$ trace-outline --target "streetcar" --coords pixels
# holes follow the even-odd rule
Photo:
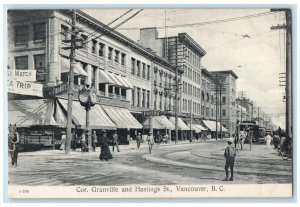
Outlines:
[[[239,130],[247,132],[247,137],[245,141],[247,143],[249,143],[252,136],[252,142],[261,142],[263,138],[264,140],[265,134],[265,129],[259,126],[253,122],[243,122],[239,124]]]

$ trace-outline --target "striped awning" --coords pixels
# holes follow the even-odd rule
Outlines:
[[[216,122],[214,121],[207,120],[203,120],[203,122],[207,128],[211,130],[212,131],[216,131]],[[227,132],[228,130],[223,126],[222,125],[222,130],[223,132]],[[217,122],[218,131],[219,129],[220,131],[220,124],[221,126],[220,122]]]
[[[178,126],[180,130],[190,130],[190,127],[185,124],[180,117],[179,119],[178,117]],[[175,126],[175,117],[170,117],[169,119]]]
[[[102,107],[106,113],[114,123],[115,124],[117,128],[136,129],[141,129],[142,127],[142,126],[133,116],[128,109],[116,107],[108,106],[102,106]]]
[[[153,129],[169,129],[174,130],[175,128],[174,124],[173,124],[164,116],[152,116],[152,125]],[[143,124],[144,128],[150,128],[150,118],[147,118]]]
[[[103,71],[105,70],[100,70],[99,77],[99,82],[101,83],[113,85],[122,88],[129,89],[133,89],[133,87],[131,83],[123,76],[119,75],[109,72]]]
[[[65,58],[61,58],[61,73],[68,73],[70,70],[70,62],[69,60]],[[85,76],[87,77],[88,75],[82,67],[80,63],[76,63],[76,65],[74,71],[75,77],[76,75],[79,76]]]
[[[90,128],[93,129],[116,129],[116,126],[109,117],[108,117],[99,104],[97,104],[91,108],[89,112],[90,118]],[[84,107],[77,101],[73,101],[72,104],[72,118],[76,126],[83,129],[86,128],[86,111]],[[59,101],[63,107],[66,113],[67,109],[68,100],[63,99],[59,99]]]
[[[29,127],[37,125],[50,126],[56,126],[58,125],[54,119],[53,115],[54,105],[54,101],[49,99],[30,99],[26,100],[8,100],[8,123],[12,124],[16,124],[17,127]]]

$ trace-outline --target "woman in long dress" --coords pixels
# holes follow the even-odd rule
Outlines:
[[[270,149],[271,148],[270,143],[271,143],[271,139],[272,139],[269,133],[267,133],[266,138],[266,143],[267,149]]]
[[[65,150],[66,139],[66,135],[65,131],[62,131],[61,139],[61,143],[60,150]]]
[[[108,139],[107,134],[105,130],[101,132],[103,133],[103,134],[101,138],[100,137],[101,152],[99,158],[102,162],[104,160],[108,161],[108,160],[113,158],[109,148],[108,141],[109,143],[109,137]]]

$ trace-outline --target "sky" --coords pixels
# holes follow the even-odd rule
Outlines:
[[[247,97],[254,101],[257,106],[261,107],[266,114],[269,114],[274,124],[285,129],[285,104],[283,101],[284,87],[279,87],[279,73],[285,72],[285,30],[270,30],[271,26],[285,23],[285,16],[283,12],[270,12],[270,9],[190,9],[186,8],[182,9],[177,9],[145,9],[116,29],[119,32],[125,35],[135,41],[139,40],[139,29],[147,27],[159,27],[159,37],[172,36],[182,32],[186,32],[206,51],[206,55],[202,59],[202,65],[210,71],[219,70],[232,70],[238,75],[237,86],[237,91],[244,91]],[[82,10],[102,22],[107,24],[119,17],[130,9],[104,9],[100,10]],[[140,10],[134,9],[110,26],[113,27]]]

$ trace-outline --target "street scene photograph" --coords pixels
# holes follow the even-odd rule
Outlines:
[[[73,9],[7,9],[7,61],[7,118],[4,122],[8,130],[6,146],[9,198],[94,198],[185,197],[293,197],[293,128],[292,63],[293,13],[290,8],[275,8],[211,9],[195,8]]]

